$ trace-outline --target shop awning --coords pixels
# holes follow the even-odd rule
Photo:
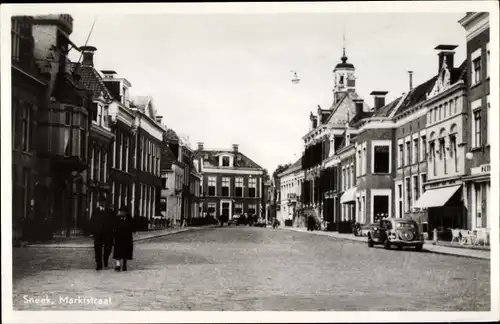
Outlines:
[[[356,202],[355,201],[356,195],[356,187],[354,187],[349,189],[341,196],[340,202],[343,204]]]
[[[451,186],[442,188],[430,189],[425,192],[412,207],[417,208],[421,208],[440,207],[446,204],[451,197],[460,189],[461,185]]]

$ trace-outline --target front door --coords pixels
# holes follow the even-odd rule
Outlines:
[[[227,202],[222,202],[221,214],[224,216],[224,219],[229,219],[230,211],[230,204]]]

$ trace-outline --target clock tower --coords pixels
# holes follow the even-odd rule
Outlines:
[[[347,62],[348,58],[345,52],[345,46],[343,49],[343,54],[341,58],[341,63],[337,64],[333,71],[334,77],[334,86],[333,90],[334,96],[334,102],[336,102],[341,98],[341,94],[348,92],[355,91],[355,69],[353,64]]]

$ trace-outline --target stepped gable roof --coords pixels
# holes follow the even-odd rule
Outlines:
[[[103,78],[95,68],[87,65],[82,65],[84,66],[80,66],[80,75],[81,77],[80,82],[87,90],[91,91],[94,99],[101,98],[101,93],[106,101],[112,100],[112,96],[102,80]],[[74,72],[77,64],[73,62],[71,64],[71,71]]]
[[[196,158],[203,158],[203,163],[205,167],[212,167],[216,168],[219,167],[219,156],[222,154],[228,154],[234,156],[235,168],[240,168],[251,169],[262,170],[263,168],[255,162],[239,151],[236,153],[232,150],[205,150],[198,150],[194,153]]]

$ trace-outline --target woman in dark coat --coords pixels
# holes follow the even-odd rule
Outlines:
[[[114,250],[113,257],[116,261],[116,265],[115,270],[120,272],[120,270],[125,271],[127,270],[127,260],[132,260],[133,256],[133,232],[135,232],[134,225],[132,218],[129,212],[127,207],[123,206],[119,210],[117,218],[116,223],[114,234]]]

